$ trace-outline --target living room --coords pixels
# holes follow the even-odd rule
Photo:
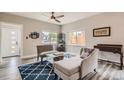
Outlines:
[[[56,50],[57,44],[57,35],[62,34],[62,40],[65,42],[61,44],[65,47],[62,51],[63,52],[80,55],[81,48],[94,48],[95,45],[99,44],[118,45],[122,45],[122,49],[124,44],[123,37],[123,26],[124,22],[123,19],[124,13],[116,12],[54,12],[53,15],[56,16],[62,16],[64,17],[60,18],[57,19],[61,21],[61,23],[53,19],[49,20],[50,18],[52,14],[51,12],[19,12],[21,13],[14,12],[8,13],[10,12],[1,12],[0,15],[0,19],[1,25],[6,26],[10,24],[19,25],[21,25],[22,33],[21,31],[20,42],[19,51],[20,51],[17,58],[15,62],[8,58],[12,58],[14,57],[4,58],[2,59],[1,64],[1,68],[4,67],[8,70],[8,64],[12,63],[17,64],[15,70],[17,70],[16,73],[10,75],[3,72],[7,72],[8,71],[4,70],[1,69],[1,73],[7,74],[2,76],[1,75],[1,79],[24,79],[18,71],[18,67],[22,65],[26,65],[30,63],[30,64],[39,62],[36,60],[37,55],[37,46],[40,45],[53,44],[54,46],[54,50]],[[124,79],[123,72],[123,66],[121,71],[120,69],[120,62],[121,64],[120,58],[120,54],[115,54],[111,52],[100,52],[99,50],[99,59],[103,59],[102,60],[101,64],[100,61],[98,64],[99,72],[91,74],[84,79],[96,79],[94,80],[101,79]],[[94,36],[94,31],[95,29],[99,29],[103,28],[103,30],[109,29],[110,33],[106,32],[109,34],[105,36]],[[34,32],[39,35],[38,38],[34,39],[31,36],[32,32],[34,35]],[[49,39],[45,39],[50,36],[53,35],[53,37]],[[1,50],[6,50],[5,47],[1,48]],[[107,69],[107,70],[102,69],[100,71],[100,67]],[[42,22],[42,19],[46,19],[44,20]],[[13,62],[8,62],[11,60]],[[44,79],[45,78],[40,78],[40,79]],[[6,39],[2,39],[0,40],[4,40]],[[6,43],[4,46],[8,44]],[[44,36],[41,35],[44,34]],[[12,51],[11,49],[10,52]],[[28,78],[31,79],[33,78]]]
[[[25,92],[30,93],[40,92],[49,93],[66,93],[64,92],[71,93],[79,92],[93,93],[97,93],[101,92],[104,93],[108,92],[112,93],[123,92],[124,69],[123,66],[123,24],[124,9],[123,0],[70,0],[8,0],[0,0],[0,92],[9,93]]]

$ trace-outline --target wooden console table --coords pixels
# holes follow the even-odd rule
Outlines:
[[[96,48],[100,50],[101,51],[111,52],[120,54],[120,68],[122,71],[123,65],[123,53],[122,49],[123,45],[119,45],[105,44],[98,44],[93,47]]]

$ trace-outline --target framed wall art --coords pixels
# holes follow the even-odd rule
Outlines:
[[[111,28],[109,27],[103,27],[101,28],[97,28],[93,29],[93,37],[97,37],[110,36],[111,34]]]

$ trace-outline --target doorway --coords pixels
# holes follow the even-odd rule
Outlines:
[[[15,24],[9,23],[7,23],[1,22],[1,57],[3,58],[7,57],[20,56],[22,51],[20,50],[22,50],[21,47],[21,37],[22,29],[22,25]]]

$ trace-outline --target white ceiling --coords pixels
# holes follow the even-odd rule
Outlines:
[[[55,20],[50,20],[51,12],[8,12],[11,14],[17,15],[21,16],[35,19],[40,20],[47,22],[56,24],[61,25],[70,23],[75,21],[89,17],[95,15],[99,14],[101,12],[55,12],[55,16],[64,15],[64,17],[63,18],[59,18],[59,20],[62,22],[60,23],[53,21]]]

